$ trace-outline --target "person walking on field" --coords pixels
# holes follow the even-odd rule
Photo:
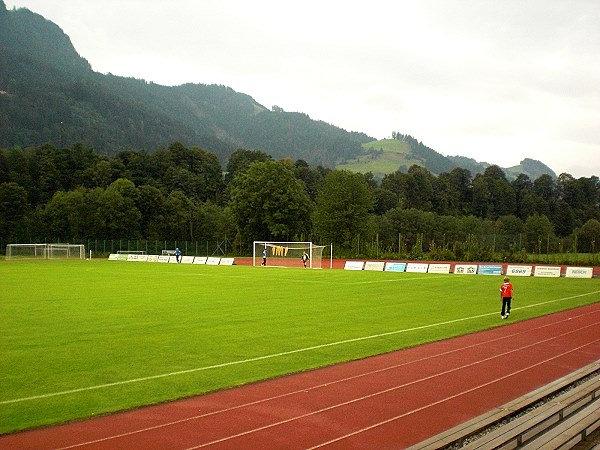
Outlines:
[[[511,303],[513,295],[513,286],[510,282],[509,277],[504,277],[503,283],[500,287],[500,292],[502,304],[501,311],[501,317],[506,320],[509,317],[511,309]]]

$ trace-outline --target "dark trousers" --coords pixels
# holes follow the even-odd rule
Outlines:
[[[505,314],[509,314],[511,310],[511,302],[512,298],[510,297],[503,297],[502,300],[502,304],[501,315],[504,316]]]

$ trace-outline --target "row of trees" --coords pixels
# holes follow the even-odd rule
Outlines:
[[[371,175],[310,166],[303,161],[274,160],[262,151],[237,150],[230,158],[224,171],[216,155],[198,148],[187,148],[176,142],[152,153],[131,151],[121,152],[114,157],[102,156],[78,144],[66,149],[47,147],[0,149],[0,238],[3,243],[56,241],[83,242],[90,239],[131,239],[197,241],[235,237],[235,248],[243,250],[255,239],[286,240],[310,240],[326,244],[333,243],[339,256],[400,257],[446,259],[524,259],[525,253],[586,252],[595,253],[600,242],[600,183],[597,177],[576,179],[564,173],[555,180],[546,174],[532,181],[524,174],[509,182],[500,167],[492,166],[474,177],[468,170],[456,168],[436,176],[420,166],[413,166],[406,172],[397,171],[378,180]]]

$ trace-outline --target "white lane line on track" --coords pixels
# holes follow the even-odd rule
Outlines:
[[[316,350],[346,344],[379,338],[394,335],[415,331],[419,331],[427,329],[481,318],[498,314],[497,312],[493,312],[455,319],[443,322],[387,332],[383,333],[338,341],[272,354],[207,366],[166,373],[96,385],[38,395],[7,400],[0,401],[0,405],[11,404],[48,398],[101,389],[135,383],[204,371],[249,363]],[[600,291],[593,291],[593,292],[562,298],[516,308],[513,308],[513,311],[524,309],[600,293]]]
[[[492,339],[432,355],[366,372],[352,376],[307,387],[275,396],[268,397],[258,400],[223,409],[188,417],[174,421],[167,422],[157,425],[109,436],[103,438],[71,445],[66,447],[62,447],[55,450],[65,450],[121,438],[159,429],[177,425],[183,423],[233,411],[261,404],[302,393],[302,394],[334,385],[352,381],[369,376],[434,359],[447,356],[451,354],[470,350],[477,347],[488,345],[507,339],[512,339],[520,335],[526,334],[569,321],[575,318],[583,317],[594,313],[592,312],[587,312],[558,321],[525,330],[515,333],[508,334]]]
[[[56,450],[65,450],[116,439],[199,419],[275,400],[296,394],[314,390],[393,369],[430,359],[445,356],[449,354],[488,344],[544,328],[562,322],[573,320],[568,318],[559,322],[555,322],[521,332],[465,347],[422,358],[418,360],[408,362],[338,380],[280,395],[217,411],[162,424],[155,426],[107,437],[92,441],[75,444],[61,448]],[[441,376],[498,358],[557,339],[558,339],[596,325],[593,324],[555,336],[512,350],[432,375],[361,397],[305,414],[250,430],[203,444],[189,449],[196,449],[223,442],[288,423],[341,407],[382,395]],[[429,407],[441,403],[446,400],[442,400],[401,415],[392,419],[395,420]],[[478,388],[477,387],[446,398],[448,400]],[[479,387],[483,387],[510,376],[510,374],[497,380],[486,383]],[[392,420],[388,420],[380,424],[376,424],[362,431],[384,424]],[[580,348],[590,345],[600,340],[600,339],[579,347]],[[562,354],[567,354],[578,349],[572,349]],[[542,363],[537,363],[529,367],[533,368]],[[519,373],[528,368],[514,372]],[[348,436],[359,434],[355,432]],[[554,357],[545,361],[551,361]]]
[[[557,355],[540,362],[490,381],[466,390],[413,410],[380,422],[337,438],[306,449],[307,450],[312,450],[326,446],[349,438],[362,433],[387,424],[407,416],[437,405],[477,390],[499,382],[531,369],[535,367],[540,366],[554,360],[594,344],[600,342],[600,338],[596,340]]]
[[[289,423],[297,420],[316,415],[365,400],[425,381],[486,362],[549,341],[558,339],[579,330],[574,330],[558,336],[554,336],[545,340],[497,355],[474,362],[433,375],[416,380],[391,388],[324,408],[308,413],[288,419],[273,423],[247,431],[192,447],[187,448],[186,450],[192,450],[205,447],[241,437],[257,432]],[[318,448],[350,437],[391,422],[468,393],[495,383],[535,367],[539,366],[600,341],[600,339],[591,342],[554,356],[545,360],[514,372],[437,401],[386,420],[318,445],[311,449]]]

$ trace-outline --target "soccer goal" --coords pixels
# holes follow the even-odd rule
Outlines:
[[[62,244],[59,243],[55,244],[8,244],[6,248],[6,259],[85,259],[85,246],[82,244]]]
[[[282,267],[304,267],[303,255],[306,253],[308,257],[306,261],[306,268],[322,268],[322,254],[325,246],[316,245],[311,242],[282,242],[260,241],[254,241],[253,246],[253,266],[259,266],[263,264],[263,254],[266,254],[267,266]]]

